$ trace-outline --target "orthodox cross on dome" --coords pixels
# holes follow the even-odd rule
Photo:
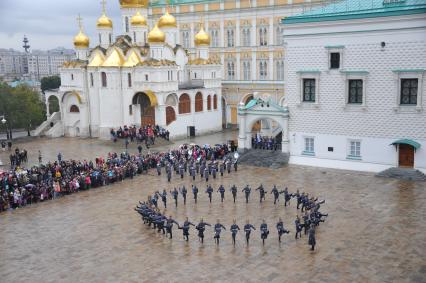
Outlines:
[[[100,2],[102,6],[102,11],[104,15],[106,12],[106,0],[103,0]]]
[[[80,13],[77,18],[77,22],[80,30],[81,32],[83,28],[82,21],[83,20],[81,16],[80,17]]]

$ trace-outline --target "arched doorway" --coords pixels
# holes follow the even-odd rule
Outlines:
[[[141,126],[154,125],[155,125],[155,108],[156,102],[152,96],[150,99],[150,97],[147,93],[143,92],[139,92],[134,95],[132,102],[133,105],[140,105],[141,125]],[[154,93],[150,95],[154,96]]]
[[[48,106],[47,104],[48,110],[47,108],[48,112],[47,113],[51,114],[57,112],[61,111],[60,110],[59,104],[59,100],[57,96],[51,95],[48,99]]]

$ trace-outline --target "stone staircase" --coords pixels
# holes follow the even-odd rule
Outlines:
[[[59,121],[61,117],[60,112],[54,112],[51,116],[33,131],[32,131],[31,135],[34,136],[44,136],[48,130],[52,128],[50,125],[51,123],[55,124]]]
[[[421,172],[421,171],[411,168],[392,167],[376,174],[377,177],[395,178],[397,179],[413,181],[426,181],[426,175]]]
[[[269,150],[250,149],[240,154],[239,163],[254,166],[263,167],[276,168],[280,168],[288,165],[289,159],[289,155],[278,150],[277,151]]]

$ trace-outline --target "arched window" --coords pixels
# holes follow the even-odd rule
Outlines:
[[[125,17],[125,26],[126,32],[129,32],[129,18],[127,17]]]
[[[203,110],[203,98],[202,93],[198,92],[195,97],[195,112],[202,112]]]
[[[70,113],[79,113],[80,112],[78,106],[74,105],[71,105],[70,109]]]
[[[131,73],[128,73],[128,87],[131,88],[132,86],[132,80]]]
[[[101,75],[102,87],[107,87],[107,77],[105,72],[102,72]]]
[[[207,110],[211,110],[211,97],[209,94],[207,97]]]
[[[170,106],[167,106],[166,109],[166,125],[168,125],[174,121],[176,120],[176,114],[174,108]]]
[[[216,111],[217,107],[217,97],[216,93],[213,97],[213,107]]]
[[[190,98],[188,94],[184,93],[179,98],[179,114],[191,113],[191,103]]]

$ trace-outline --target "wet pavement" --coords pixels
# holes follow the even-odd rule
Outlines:
[[[175,177],[169,185],[165,176],[157,177],[155,171],[114,185],[81,192],[55,200],[0,214],[0,282],[146,282],[269,282],[425,282],[426,274],[426,196],[425,183],[376,178],[373,174],[308,167],[290,166],[279,169],[260,168],[241,165],[237,173],[228,174],[210,182],[216,190],[221,183],[227,189],[225,202],[220,204],[219,193],[215,192],[213,202],[209,204],[205,191],[206,183],[198,178],[194,182],[200,189],[199,203],[195,205],[190,194],[185,207],[180,197],[177,209],[170,199],[166,213],[183,222],[185,216],[195,223],[202,217],[209,223],[214,223],[218,217],[228,229],[235,217],[241,228],[247,217],[258,228],[263,218],[268,222],[271,234],[262,248],[259,230],[253,231],[250,246],[245,246],[243,232],[238,234],[236,248],[232,246],[230,230],[223,231],[220,247],[215,246],[211,229],[207,228],[205,242],[202,247],[196,238],[196,231],[192,228],[189,243],[183,241],[181,230],[175,229],[172,241],[144,225],[139,216],[133,209],[137,202],[156,190],[184,185],[188,188],[194,183],[187,177],[182,180]],[[289,208],[284,206],[283,201],[273,206],[272,195],[268,193],[266,203],[259,204],[259,193],[252,192],[250,203],[245,205],[243,193],[239,192],[237,204],[233,205],[229,188],[234,183],[240,189],[247,184],[256,187],[261,183],[270,191],[273,184],[288,186],[290,191],[303,190],[327,200],[321,210],[330,216],[317,230],[317,248],[313,253],[308,248],[306,235],[295,241],[293,221],[297,213],[294,198]],[[55,158],[58,151],[62,152],[65,158],[93,158],[98,151],[104,154],[110,150],[120,150],[122,144],[111,146],[110,142],[75,139],[39,140],[19,144],[30,151],[30,162],[36,162],[37,150],[41,149],[45,160]],[[283,236],[283,242],[279,246],[275,226],[278,217],[282,217],[291,234]],[[193,142],[214,143],[236,134],[233,132],[198,138]]]

